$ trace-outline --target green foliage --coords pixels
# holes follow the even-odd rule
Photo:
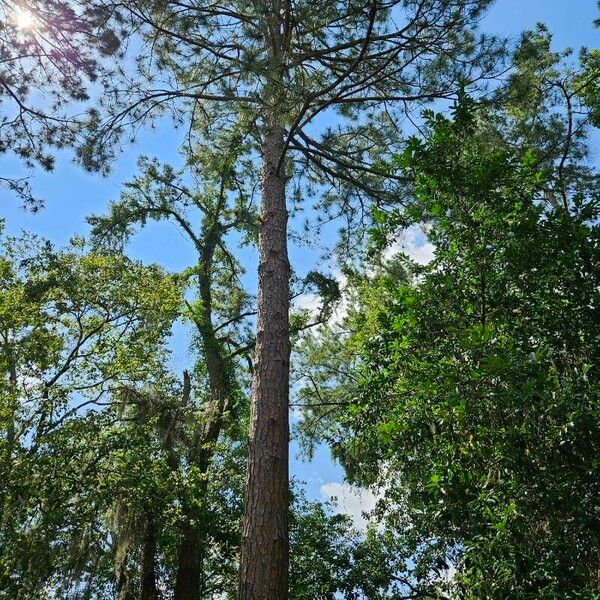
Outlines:
[[[141,595],[141,572],[149,546],[160,589],[173,589],[185,528],[202,536],[201,593],[210,598],[235,597],[245,456],[246,402],[252,335],[253,300],[239,280],[244,271],[228,243],[255,244],[257,236],[256,162],[267,122],[287,129],[285,167],[290,180],[292,213],[314,199],[318,227],[344,216],[340,245],[347,254],[362,243],[363,223],[372,216],[371,257],[364,267],[346,269],[344,294],[336,280],[312,270],[301,284],[323,302],[316,322],[335,321],[312,338],[300,334],[312,325],[308,311],[293,315],[292,332],[301,338],[297,363],[305,418],[299,427],[308,450],[316,441],[327,440],[354,482],[380,485],[386,499],[379,509],[385,528],[356,532],[348,519],[297,496],[292,503],[292,599],[444,597],[479,598],[597,598],[600,555],[598,365],[599,190],[597,173],[587,164],[587,127],[599,124],[599,54],[583,49],[576,67],[568,52],[553,53],[550,33],[542,26],[521,36],[508,76],[480,106],[463,92],[497,69],[507,53],[494,40],[474,37],[474,27],[490,2],[433,0],[378,3],[311,1],[291,3],[284,15],[262,3],[74,2],[30,2],[37,33],[19,32],[13,20],[0,19],[0,108],[1,152],[13,151],[30,166],[54,167],[47,147],[73,145],[82,125],[68,115],[70,102],[86,102],[88,83],[103,75],[102,59],[119,53],[119,39],[135,32],[136,68],[119,68],[99,82],[110,90],[105,104],[89,112],[89,138],[78,150],[85,167],[107,170],[113,141],[168,108],[188,132],[183,170],[147,158],[107,215],[90,217],[95,251],[85,254],[82,242],[60,253],[32,238],[5,241],[0,267],[0,598],[132,599]],[[198,252],[196,264],[173,277],[120,255],[132,235],[151,221],[168,221],[178,228]],[[416,266],[405,255],[386,260],[381,252],[401,227],[422,225],[437,254],[430,266]],[[180,380],[167,368],[169,331],[177,317],[194,326],[194,369]],[[403,140],[398,124],[410,103],[455,96],[458,81],[464,82],[450,118],[426,110],[422,123],[428,135]],[[28,105],[42,86],[53,103],[47,114]],[[314,132],[317,116],[334,112],[339,125]],[[26,182],[0,179],[28,199]],[[4,1],[0,15],[14,11],[14,2]],[[340,324],[334,305],[347,311]],[[396,11],[405,19],[397,32]]]
[[[581,54],[582,72],[577,79],[577,94],[583,101],[590,111],[590,121],[596,127],[600,127],[600,50],[584,50]]]
[[[354,528],[349,517],[331,513],[331,507],[317,502],[308,502],[301,494],[294,498],[291,515],[291,566],[290,597],[294,600],[332,600],[340,596],[349,599],[381,600],[396,598],[403,588],[403,582],[398,576],[405,568],[406,557],[401,554],[393,536],[370,529],[365,532],[360,532]]]
[[[427,586],[464,598],[596,598],[600,531],[598,510],[600,438],[598,362],[600,339],[597,316],[600,238],[593,195],[587,204],[577,197],[566,209],[545,202],[545,189],[553,174],[541,169],[534,152],[516,153],[496,142],[473,102],[466,98],[453,110],[453,119],[426,113],[427,140],[413,139],[397,162],[415,181],[414,199],[402,215],[403,222],[427,223],[427,236],[436,248],[435,259],[425,267],[414,267],[412,284],[383,271],[355,278],[355,302],[341,328],[348,333],[342,342],[326,337],[315,343],[328,364],[344,363],[353,377],[323,376],[333,398],[345,400],[344,407],[323,433],[355,482],[385,485],[388,503],[384,523],[402,534],[413,555],[415,577]],[[381,217],[382,239],[387,238],[400,221]],[[313,355],[313,375],[327,375],[318,355]]]
[[[104,479],[107,455],[123,449],[121,437],[113,432],[125,392],[142,385],[162,385],[166,377],[161,367],[167,353],[164,345],[180,303],[180,290],[158,267],[144,267],[120,256],[81,253],[76,246],[60,253],[32,237],[4,240],[0,262],[0,366],[4,374],[0,390],[1,411],[0,466],[3,485],[0,491],[0,598],[42,598],[53,588],[68,597],[71,589],[90,578],[89,585],[97,586],[99,597],[111,579],[105,571],[110,562],[105,529],[99,528],[102,514],[117,492],[110,484],[111,475]]]

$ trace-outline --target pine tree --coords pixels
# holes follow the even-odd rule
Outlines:
[[[322,194],[324,210],[341,211],[352,221],[366,211],[368,197],[382,203],[403,180],[394,176],[383,178],[377,161],[400,137],[398,127],[403,111],[415,103],[453,96],[459,80],[474,88],[493,67],[498,56],[485,39],[477,39],[472,31],[490,0],[412,0],[329,2],[324,0],[252,2],[229,2],[207,5],[194,1],[185,3],[162,1],[120,2],[114,12],[145,42],[136,59],[139,78],[124,69],[122,81],[106,96],[107,119],[94,128],[87,146],[80,150],[85,166],[97,169],[110,155],[112,139],[170,106],[190,137],[209,143],[214,131],[236,132],[242,140],[251,140],[260,166],[259,267],[258,304],[243,541],[240,572],[239,599],[286,599],[288,572],[288,413],[290,340],[289,317],[288,203],[286,190],[289,178],[295,178],[301,195],[308,195],[314,187]],[[314,135],[316,121],[328,118],[337,123]]]
[[[106,74],[104,59],[119,53],[119,39],[112,30],[103,27],[110,13],[99,3],[58,0],[45,1],[32,0],[25,3],[12,0],[1,0],[0,5],[0,154],[11,153],[22,159],[28,168],[38,165],[49,171],[55,166],[52,150],[75,145],[81,126],[79,115],[84,109],[94,83]],[[28,208],[38,209],[41,203],[33,194],[27,178],[0,172],[0,183],[17,195]]]

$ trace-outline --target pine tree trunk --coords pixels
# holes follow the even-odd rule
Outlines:
[[[288,528],[288,448],[289,428],[288,417],[290,344],[289,333],[289,285],[290,269],[287,251],[287,214],[285,194],[285,173],[280,161],[284,148],[284,130],[276,125],[270,125],[263,139],[261,185],[262,202],[259,229],[259,267],[257,333],[251,407],[246,488],[238,600],[286,600],[288,596],[288,573],[289,551]]]

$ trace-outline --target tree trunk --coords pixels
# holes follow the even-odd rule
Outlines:
[[[16,417],[17,377],[16,367],[14,361],[11,356],[10,361],[8,394],[3,398],[7,411],[7,420],[6,441],[4,463],[2,467],[3,473],[7,483],[10,481],[13,465],[13,455],[16,439],[15,421]],[[4,530],[8,525],[11,509],[11,495],[5,488],[0,495],[0,527]]]
[[[184,515],[181,533],[181,542],[178,555],[178,564],[174,600],[200,600],[202,596],[203,566],[206,542],[206,532],[198,514],[192,514],[188,506],[183,505]],[[208,483],[208,475],[214,454],[214,446],[218,440],[222,425],[224,406],[224,400],[213,399],[214,404],[204,428],[196,443],[197,447],[190,457],[190,461],[205,477],[199,488],[195,490],[197,498],[206,499]]]
[[[210,230],[204,234],[208,238],[199,266],[199,291],[202,302],[202,315],[197,324],[202,343],[207,370],[210,395],[205,410],[203,427],[197,433],[189,455],[189,460],[205,477],[200,489],[196,490],[197,498],[206,498],[208,484],[208,475],[214,454],[216,444],[219,438],[228,401],[233,395],[231,384],[226,372],[226,362],[220,344],[216,337],[212,319],[211,268],[217,232]],[[203,564],[205,555],[206,537],[204,528],[197,515],[191,513],[184,503],[184,514],[187,509],[182,526],[174,600],[200,600],[203,594]]]
[[[7,441],[6,448],[8,469],[7,476],[10,471],[10,467],[12,463],[12,457],[14,449],[16,437],[15,422],[16,407],[15,406],[18,391],[17,388],[17,372],[15,362],[11,356],[9,371],[9,394],[7,395],[6,402],[9,403],[9,414],[7,432]]]
[[[262,159],[261,188],[262,199],[259,229],[259,266],[257,332],[251,406],[247,472],[238,600],[286,600],[288,596],[288,571],[289,555],[288,522],[289,485],[288,480],[288,451],[289,425],[288,421],[290,344],[289,333],[289,285],[290,269],[287,251],[287,214],[285,194],[285,174],[281,158],[284,151],[284,132],[282,127],[270,123],[264,137],[261,150]]]
[[[197,526],[192,526],[187,519],[182,526],[182,538],[178,558],[178,566],[174,599],[177,600],[201,600],[202,553],[203,537],[202,533]]]
[[[130,580],[128,571],[126,565],[124,560],[118,567],[116,575],[117,600],[128,600],[129,594],[129,584]]]
[[[153,519],[149,518],[146,527],[141,564],[141,600],[157,600],[156,575],[156,553],[157,549],[155,525]]]

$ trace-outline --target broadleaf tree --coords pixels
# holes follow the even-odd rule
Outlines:
[[[304,390],[309,419],[325,413],[315,396],[340,407],[318,433],[331,444],[354,482],[381,485],[386,500],[383,521],[412,545],[415,574],[424,593],[474,598],[598,597],[597,455],[599,438],[597,357],[598,353],[598,173],[583,161],[586,137],[574,127],[578,112],[563,121],[531,117],[532,129],[524,119],[515,121],[521,134],[503,139],[494,125],[511,121],[464,97],[450,118],[430,112],[424,116],[428,134],[425,140],[414,139],[397,159],[397,167],[415,179],[415,198],[394,215],[378,215],[374,253],[403,227],[424,224],[436,255],[429,265],[419,266],[402,257],[353,276],[354,302],[343,323],[344,336],[334,332],[312,342],[312,379],[319,388]],[[569,82],[580,80],[577,75],[561,79],[559,98],[569,97]],[[540,77],[531,89],[546,89],[549,80]],[[578,105],[582,123],[590,122],[585,107]],[[551,93],[537,99],[552,104]],[[550,139],[548,146],[528,144]],[[547,38],[538,36],[543,50]]]
[[[250,298],[240,283],[243,269],[227,246],[227,235],[245,230],[252,239],[255,226],[255,216],[251,205],[252,197],[243,175],[245,167],[237,162],[236,147],[231,152],[225,159],[213,154],[202,160],[197,151],[192,165],[179,174],[170,166],[146,159],[140,161],[141,174],[126,185],[120,200],[111,204],[108,215],[91,217],[93,241],[98,245],[121,250],[136,231],[153,221],[169,221],[193,247],[197,263],[177,276],[188,296],[181,316],[192,325],[197,341],[192,387],[182,405],[178,429],[187,428],[185,462],[195,473],[195,487],[182,497],[182,518],[176,553],[178,564],[173,598],[198,600],[205,595],[209,582],[204,581],[204,560],[210,553],[209,545],[210,521],[206,502],[212,468],[224,430],[229,431],[230,445],[244,428],[246,407],[245,394],[248,369],[246,363],[254,342],[248,320],[254,313]],[[186,412],[196,410],[200,415],[190,422]],[[179,471],[184,467],[176,460],[172,469]],[[233,196],[230,189],[238,190]]]
[[[31,598],[61,591],[68,597],[70,586],[82,576],[94,576],[99,564],[89,563],[87,549],[104,545],[95,524],[105,496],[94,485],[106,454],[119,445],[119,438],[107,435],[124,392],[159,382],[163,376],[164,345],[181,298],[176,284],[157,267],[144,267],[123,257],[83,253],[76,247],[60,252],[33,237],[3,240],[1,301],[2,419],[2,456],[1,529],[0,533],[2,576],[0,595],[7,598]]]

